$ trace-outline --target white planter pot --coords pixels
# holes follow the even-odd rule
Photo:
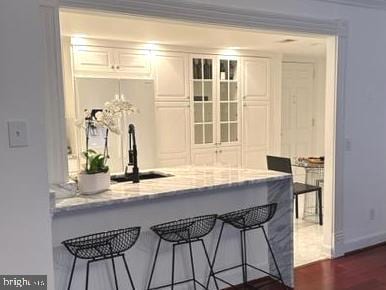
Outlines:
[[[89,174],[83,172],[79,174],[78,179],[78,183],[79,189],[82,194],[94,194],[102,192],[108,190],[110,186],[110,173],[108,172],[105,173]]]

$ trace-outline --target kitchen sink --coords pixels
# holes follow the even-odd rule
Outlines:
[[[153,179],[169,177],[174,176],[170,174],[169,174],[151,171],[147,172],[140,172],[139,174],[139,178],[140,180]],[[111,181],[114,183],[127,182],[133,181],[133,174],[131,173],[129,173],[127,174],[112,175],[111,177]]]

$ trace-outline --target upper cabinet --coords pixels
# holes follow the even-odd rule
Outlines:
[[[270,60],[266,58],[261,58],[255,57],[253,58],[243,58],[243,63],[244,71],[243,69],[244,91],[244,99],[264,100],[268,100],[270,96]]]
[[[147,50],[131,49],[120,49],[104,47],[90,46],[80,46],[77,45],[73,46],[74,68],[75,74],[80,75],[89,76],[87,75],[95,76],[129,78],[151,78],[152,74],[152,63],[151,56]]]
[[[166,53],[158,52],[155,57],[155,70],[156,92],[156,99],[162,101],[184,101],[188,103],[189,99],[187,82],[188,80],[187,75],[187,55],[182,53]]]
[[[107,71],[111,72],[114,68],[114,54],[112,49],[104,47],[80,46],[73,46],[73,50],[74,68],[75,71],[93,71],[102,72]]]

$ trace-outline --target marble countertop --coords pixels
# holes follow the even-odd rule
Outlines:
[[[161,178],[145,180],[135,184],[130,182],[112,184],[110,190],[93,195],[76,195],[69,193],[68,196],[62,194],[60,199],[58,194],[52,203],[52,212],[54,216],[69,212],[101,207],[119,205],[137,201],[156,199],[183,194],[192,194],[209,190],[227,188],[261,183],[290,178],[291,176],[287,174],[271,171],[232,168],[218,167],[208,167],[186,166],[187,167],[164,168],[149,171],[166,173],[173,176]],[[54,187],[52,191],[56,191]]]

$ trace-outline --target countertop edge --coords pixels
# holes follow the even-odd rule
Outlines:
[[[292,175],[282,175],[278,176],[274,176],[262,178],[239,181],[228,183],[216,184],[208,186],[200,186],[195,188],[191,188],[172,191],[168,191],[162,192],[155,194],[147,194],[116,199],[112,200],[104,201],[97,201],[84,204],[66,206],[62,207],[56,207],[51,209],[51,213],[54,218],[57,217],[63,216],[67,214],[85,211],[86,210],[103,209],[116,207],[142,201],[156,200],[168,197],[184,195],[193,194],[209,190],[223,189],[265,183],[267,183],[275,181],[284,180],[292,178]]]

